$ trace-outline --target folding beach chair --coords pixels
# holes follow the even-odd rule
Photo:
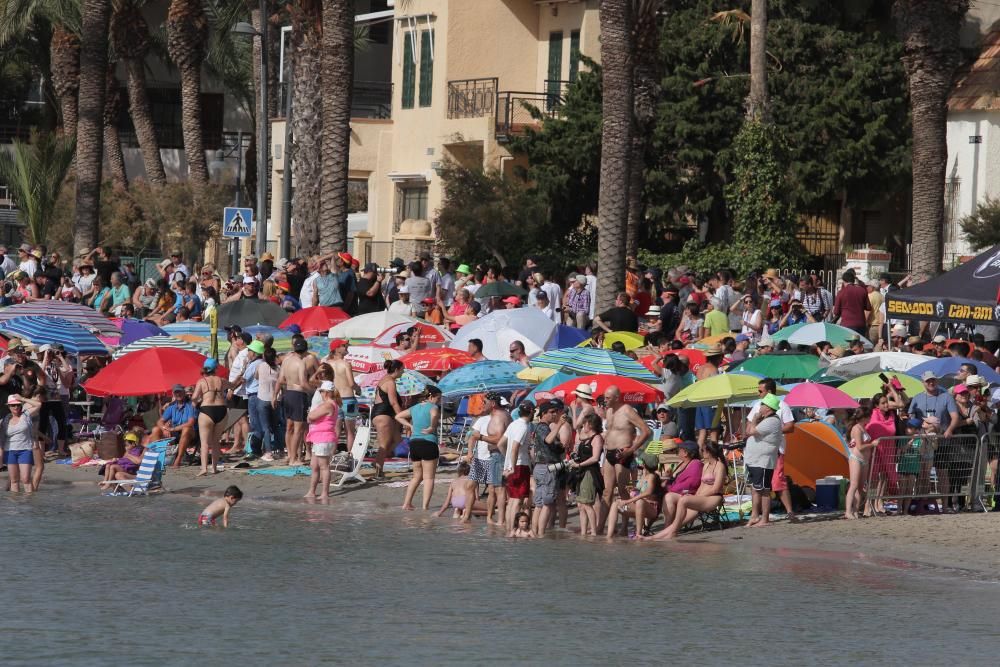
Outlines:
[[[439,435],[441,442],[451,449],[455,449],[461,455],[468,433],[468,429],[475,420],[475,416],[469,414],[469,397],[463,397],[459,403],[454,417],[451,421],[450,426],[445,424],[445,420],[441,420],[441,426]]]
[[[101,487],[111,487],[105,495],[120,496],[147,495],[151,488],[155,488],[160,486],[165,457],[165,441],[160,441],[152,443],[144,452],[137,474],[135,479],[102,481]],[[156,447],[155,444],[163,444],[163,447]]]
[[[358,426],[350,454],[351,469],[349,471],[331,470],[331,479],[330,488],[335,489],[342,488],[349,479],[365,484],[367,481],[360,473],[368,448],[371,431],[370,425]]]

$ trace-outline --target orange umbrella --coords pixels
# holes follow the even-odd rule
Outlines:
[[[815,486],[816,480],[833,475],[849,476],[848,451],[847,443],[837,429],[827,423],[818,421],[796,422],[793,432],[786,435],[786,451],[784,461],[785,473],[801,486]]]

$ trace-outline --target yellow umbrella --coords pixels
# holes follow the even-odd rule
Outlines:
[[[610,349],[615,342],[619,342],[623,343],[627,351],[636,349],[642,347],[645,341],[643,336],[637,333],[624,332],[615,332],[609,333],[604,337],[603,348]]]
[[[536,383],[542,382],[558,372],[557,369],[549,368],[543,368],[527,367],[516,374],[518,378],[529,382]]]

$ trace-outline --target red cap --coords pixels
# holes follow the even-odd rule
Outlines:
[[[353,261],[353,257],[349,253],[345,252],[339,252],[338,256],[344,263],[350,265]]]
[[[426,298],[424,298],[421,303],[424,304],[431,305],[435,303],[436,303],[435,299],[430,297]]]
[[[340,338],[331,339],[329,344],[329,348],[331,352],[342,346],[348,346],[348,341],[344,339]]]
[[[282,281],[276,283],[276,288],[280,289],[286,292],[290,292],[291,288],[288,282]]]
[[[522,303],[520,298],[516,296],[511,296],[504,299],[503,298],[503,302],[519,306]]]

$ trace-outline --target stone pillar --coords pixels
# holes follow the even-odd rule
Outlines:
[[[880,274],[888,272],[890,262],[892,257],[890,253],[882,249],[867,246],[850,252],[846,255],[846,265],[840,269],[840,274],[849,269],[854,269],[857,279],[867,284],[877,280]]]
[[[371,252],[367,252],[371,246],[370,245],[373,238],[372,234],[366,231],[360,231],[355,233],[353,240],[353,245],[351,249],[351,253],[354,258],[358,259],[362,265],[373,260]]]

